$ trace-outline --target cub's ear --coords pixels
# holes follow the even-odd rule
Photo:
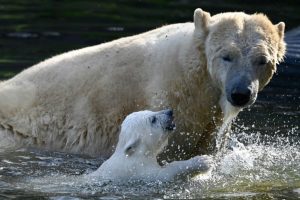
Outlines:
[[[199,8],[197,8],[194,12],[194,21],[195,29],[206,32],[207,30],[208,25],[211,17],[210,14],[211,13],[206,12]]]
[[[140,143],[140,139],[138,138],[139,139],[131,140],[127,143],[124,151],[126,156],[130,156],[135,152],[137,147]]]

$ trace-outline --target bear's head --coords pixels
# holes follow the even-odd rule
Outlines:
[[[270,80],[276,70],[276,64],[282,62],[285,52],[284,31],[285,25],[282,21],[274,26],[269,19],[264,14],[257,14],[249,15],[242,12],[235,12],[223,13],[212,16],[208,13],[200,9],[196,9],[194,13],[195,35],[199,38],[204,38],[204,45],[207,62],[208,71],[214,83],[220,90],[222,96],[221,101],[222,110],[225,103],[236,109],[240,109],[254,103],[256,99],[258,91],[262,90]]]
[[[122,124],[116,151],[123,153],[127,156],[131,156],[134,154],[144,155],[155,156],[165,147],[170,132],[175,129],[175,125],[173,121],[173,111],[169,109],[156,112],[146,110],[132,113],[126,117]]]

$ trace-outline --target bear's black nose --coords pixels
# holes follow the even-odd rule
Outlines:
[[[235,106],[245,106],[250,100],[251,94],[251,90],[249,88],[245,88],[243,89],[237,89],[233,90],[231,94],[231,98],[232,102],[231,103]]]

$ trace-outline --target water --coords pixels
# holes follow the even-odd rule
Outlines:
[[[114,1],[78,0],[71,3],[68,1],[62,1],[44,0],[42,4],[39,0],[0,0],[0,79],[5,79],[11,77],[23,69],[52,56],[71,50],[97,44],[118,38],[139,33],[159,27],[165,24],[176,23],[191,21],[195,8],[199,7],[214,14],[229,11],[244,11],[248,13],[262,12],[268,15],[273,22],[285,21],[288,31],[300,25],[300,3],[296,0],[289,0],[285,1],[277,0],[273,0],[271,5],[269,1],[252,0],[249,7],[249,2],[241,0],[183,0],[167,1],[159,0],[155,1],[151,0],[135,1],[113,0]]]
[[[89,173],[97,169],[104,160],[100,158],[93,158],[63,153],[37,150],[38,149],[21,149],[17,151],[9,152],[1,152],[0,157],[0,198],[61,199],[120,199],[127,198],[132,199],[147,198],[151,199],[174,198],[236,199],[245,198],[263,198],[270,199],[274,198],[283,199],[295,199],[300,198],[300,145],[299,138],[293,136],[297,128],[290,130],[292,137],[264,137],[257,133],[253,133],[249,134],[246,127],[239,126],[240,132],[234,132],[231,138],[229,148],[221,153],[214,156],[214,165],[212,171],[187,182],[180,182],[168,184],[156,183],[147,183],[137,182],[119,185],[107,182],[89,181],[83,178],[84,174]]]

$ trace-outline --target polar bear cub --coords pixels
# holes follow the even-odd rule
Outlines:
[[[174,161],[164,166],[160,166],[157,161],[157,156],[162,150],[166,146],[168,138],[176,127],[173,121],[173,114],[172,110],[164,110],[156,112],[146,110],[144,111],[134,112],[126,117],[121,126],[121,130],[118,143],[115,151],[111,157],[106,161],[94,172],[86,176],[93,178],[99,178],[104,180],[119,181],[141,180],[146,181],[160,181],[165,182],[192,177],[202,172],[208,171],[212,160],[207,156],[197,156],[185,161]]]

